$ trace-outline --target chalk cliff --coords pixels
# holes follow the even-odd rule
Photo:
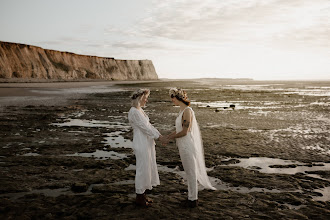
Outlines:
[[[66,52],[45,49],[34,46],[0,41],[0,78],[7,79],[17,78],[30,79],[32,78],[37,79],[68,80],[87,79],[121,80],[150,80],[159,79],[151,60],[119,60],[112,58],[92,56],[82,55]]]

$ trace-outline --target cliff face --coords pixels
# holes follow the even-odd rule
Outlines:
[[[13,78],[18,78],[55,79],[65,80],[84,79],[94,79],[117,80],[150,80],[159,79],[151,60],[117,60],[113,58],[80,55],[72,53],[44,49],[39,47],[22,44],[4,42],[0,41],[0,78],[4,78],[8,79]]]

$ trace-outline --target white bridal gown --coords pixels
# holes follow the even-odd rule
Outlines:
[[[192,201],[198,199],[198,188],[197,181],[205,188],[209,189],[216,190],[211,184],[207,175],[206,170],[204,156],[204,151],[200,132],[198,124],[195,117],[194,111],[190,107],[186,107],[182,112],[181,110],[175,122],[176,128],[176,133],[182,131],[182,115],[185,110],[190,109],[192,114],[192,119],[190,131],[188,131],[187,135],[176,139],[176,143],[179,150],[180,156],[183,166],[185,172],[187,176],[188,190],[188,199]]]
[[[136,158],[136,168],[135,185],[136,193],[143,194],[147,188],[148,189],[151,190],[153,186],[159,185],[160,183],[156,161],[155,143],[154,139],[158,139],[160,135],[159,131],[155,127],[151,125],[149,121],[149,118],[144,112],[142,108],[140,112],[136,107],[131,107],[131,108],[128,114],[128,118],[129,122],[133,129],[133,148]]]

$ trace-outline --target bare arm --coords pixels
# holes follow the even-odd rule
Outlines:
[[[173,131],[172,133],[167,136],[171,136],[176,134],[176,131]]]
[[[178,132],[179,133],[174,132],[169,135],[170,140],[171,139],[174,139],[182,137],[186,135],[187,135],[188,132],[191,126],[191,117],[192,115],[190,109],[186,109],[188,110],[184,111],[182,119],[182,127],[183,127],[182,131]]]

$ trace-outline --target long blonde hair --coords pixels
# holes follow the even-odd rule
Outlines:
[[[150,90],[148,89],[138,89],[132,93],[131,98],[132,102],[132,106],[137,108],[140,107],[140,101],[144,95],[149,96],[150,94]]]

